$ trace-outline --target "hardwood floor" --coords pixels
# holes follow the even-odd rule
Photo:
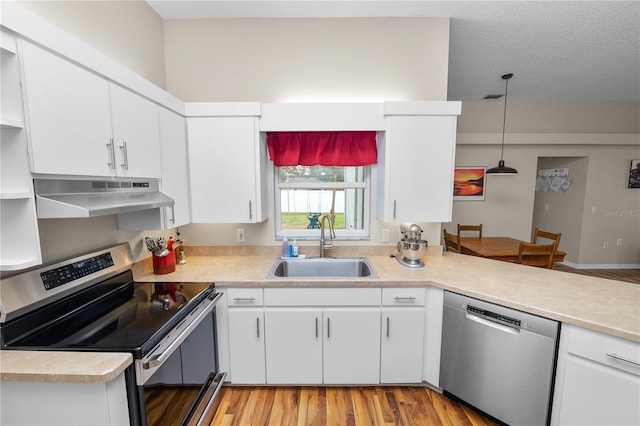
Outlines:
[[[628,282],[638,284],[640,284],[640,269],[576,269],[571,267],[556,263],[553,267],[554,270],[596,277]]]
[[[227,425],[247,426],[252,425],[311,425],[320,426],[401,425],[412,426],[463,425],[480,426],[497,424],[454,400],[425,387],[390,386],[320,387],[238,387],[228,386],[223,388],[219,407],[210,426]]]
[[[496,423],[457,401],[425,387],[380,386],[332,387],[243,387],[225,386],[222,390],[220,404],[210,425],[267,426],[309,425],[322,426],[344,425],[348,426],[377,425],[436,426],[440,425],[455,426],[461,425],[480,426],[492,426]],[[166,419],[179,419],[184,413],[176,413],[177,408],[185,404],[180,404],[181,392],[191,391],[186,389],[165,389],[162,395],[155,390],[146,395],[153,412],[149,424],[173,424]],[[640,269],[600,269],[592,270],[576,269],[556,263],[553,269],[569,273],[573,273],[640,284]]]

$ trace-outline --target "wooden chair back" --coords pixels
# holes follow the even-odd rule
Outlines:
[[[553,258],[557,250],[557,243],[546,245],[533,244],[521,242],[519,246],[518,263],[525,265],[540,267],[551,269],[553,265]]]
[[[537,228],[535,228],[532,241],[533,244],[538,244],[538,237],[553,241],[554,241],[558,246],[560,241],[561,235],[561,233],[554,233],[540,230]]]
[[[477,236],[478,238],[482,238],[482,224],[476,225],[462,225],[458,224],[458,236],[462,236],[462,232],[477,232]]]
[[[460,239],[459,235],[450,234],[443,228],[445,246],[445,250],[451,252],[460,253]]]

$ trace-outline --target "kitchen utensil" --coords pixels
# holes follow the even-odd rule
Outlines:
[[[167,248],[163,248],[153,253],[158,257],[164,257],[170,254],[170,250]]]

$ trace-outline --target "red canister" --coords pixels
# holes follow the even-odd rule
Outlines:
[[[154,253],[152,253],[153,266],[154,274],[161,275],[170,273],[175,271],[176,267],[176,259],[175,255],[172,250],[168,255],[159,257]]]

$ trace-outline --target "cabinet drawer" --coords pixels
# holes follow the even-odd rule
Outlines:
[[[225,290],[227,294],[228,306],[240,307],[245,306],[251,307],[258,306],[262,306],[264,301],[263,294],[263,289],[249,288],[244,289],[242,288],[230,288]]]
[[[575,355],[615,368],[629,372],[640,376],[640,343],[635,342],[609,335],[577,327],[567,325],[569,333],[568,352]]]
[[[379,306],[381,301],[381,288],[270,288],[265,289],[265,306]]]
[[[425,288],[418,288],[415,287],[411,288],[382,288],[382,304],[386,306],[424,306],[425,302]]]

